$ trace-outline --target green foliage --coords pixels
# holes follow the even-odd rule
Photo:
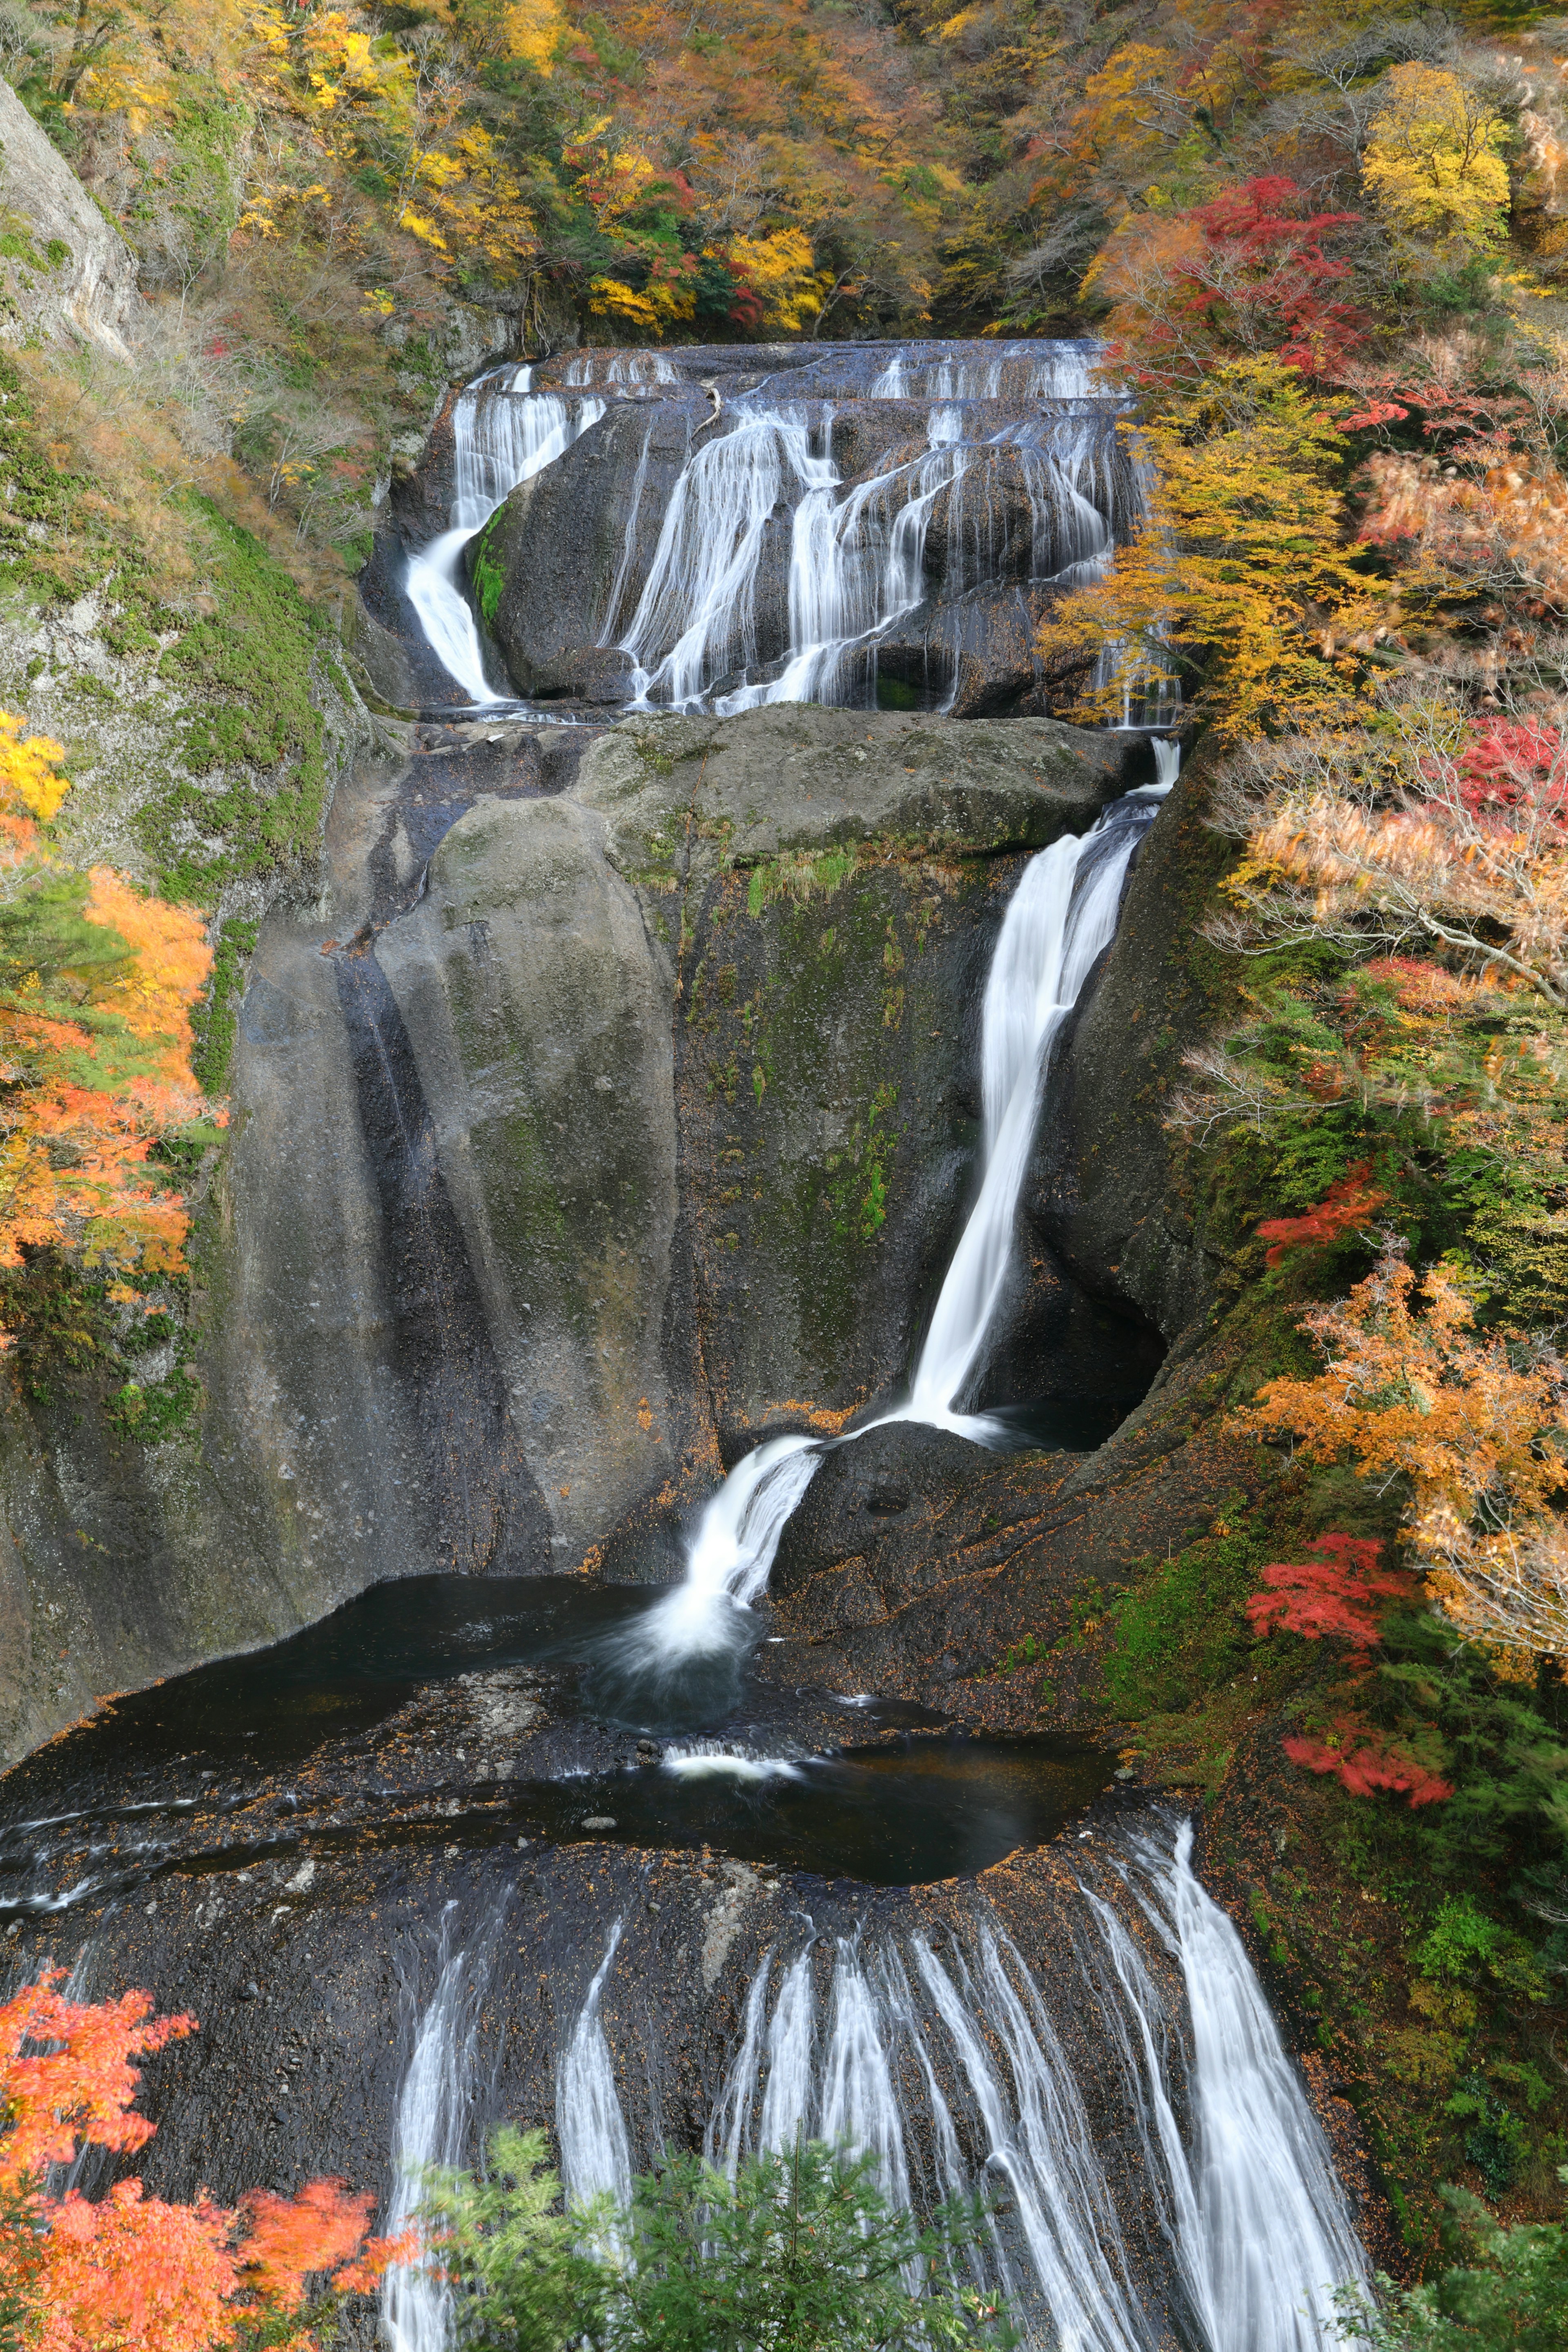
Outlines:
[[[192,1020],[195,1041],[192,1066],[205,1094],[216,1097],[223,1093],[237,1032],[238,1002],[243,994],[248,961],[255,949],[259,928],[257,922],[232,917],[223,923],[216,944],[207,995]]]
[[[1255,1636],[1243,1611],[1257,1584],[1258,1569],[1269,1555],[1267,1541],[1249,1530],[1207,1535],[1164,1561],[1149,1565],[1133,1588],[1112,1601],[1106,1614],[1113,1634],[1103,1674],[1106,1700],[1116,1716],[1130,1718],[1180,1710],[1236,1673],[1255,1648]]]
[[[946,2205],[926,2228],[891,2208],[872,2177],[872,2160],[813,2142],[747,2160],[731,2181],[693,2156],[679,2156],[637,2181],[626,2209],[603,2198],[566,2217],[552,2210],[560,2186],[546,2166],[543,2134],[505,2128],[495,2137],[489,2176],[433,2175],[426,2205],[459,2286],[458,2340],[478,2352],[562,2352],[574,2342],[629,2352],[941,2352],[941,2347],[1008,2347],[1017,2339],[1000,2311],[956,2283],[954,2255],[984,2226],[983,2206]]]
[[[205,498],[192,500],[215,539],[214,614],[188,628],[160,662],[160,675],[191,693],[194,706],[184,728],[184,755],[198,777],[224,771],[220,788],[179,783],[143,811],[139,825],[144,845],[157,861],[162,889],[171,898],[209,905],[225,880],[300,864],[313,844],[324,810],[327,789],[322,717],[311,696],[311,668],[321,644],[321,622],[287,572],[249,533],[226,520]],[[223,838],[216,850],[187,841],[189,829]]]
[[[1468,2259],[1417,2288],[1398,2287],[1384,2276],[1378,2280],[1382,2308],[1374,2308],[1352,2289],[1342,2294],[1341,2306],[1349,2336],[1377,2352],[1559,2352],[1568,2338],[1568,2228],[1559,2221],[1501,2225],[1477,2199],[1459,2189],[1444,2189],[1453,2237]],[[1558,2176],[1568,2181],[1568,2168]]]

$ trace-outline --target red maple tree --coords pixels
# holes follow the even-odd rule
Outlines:
[[[1279,1265],[1290,1250],[1300,1247],[1324,1247],[1353,1233],[1367,1236],[1369,1219],[1389,1199],[1386,1190],[1371,1184],[1371,1162],[1364,1160],[1353,1164],[1330,1189],[1322,1201],[1300,1216],[1264,1220],[1256,1229],[1258,1237],[1272,1243],[1265,1260],[1269,1266]]]
[[[1300,1736],[1287,1738],[1282,1746],[1291,1760],[1318,1774],[1332,1773],[1352,1795],[1368,1796],[1380,1790],[1405,1794],[1412,1808],[1447,1799],[1453,1794],[1453,1785],[1426,1766],[1406,1744],[1346,1713],[1334,1717],[1326,1738]]]
[[[1335,1639],[1367,1652],[1379,1641],[1381,1614],[1389,1601],[1411,1601],[1419,1591],[1419,1580],[1408,1573],[1379,1567],[1383,1546],[1375,1540],[1332,1533],[1318,1538],[1308,1549],[1312,1557],[1303,1563],[1269,1563],[1259,1571],[1266,1588],[1247,1601],[1245,1612],[1260,1634],[1281,1629],[1310,1640]]]

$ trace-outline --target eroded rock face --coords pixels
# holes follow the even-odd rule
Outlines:
[[[1118,935],[1087,987],[1052,1070],[1052,1118],[1039,1129],[1025,1210],[1032,1230],[1100,1298],[1121,1302],[1148,1320],[1169,1343],[1196,1340],[1212,1306],[1212,1281],[1199,1228],[1176,1181],[1177,1150],[1166,1123],[1173,1097],[1187,1078],[1182,1056],[1211,1032],[1217,1013],[1205,997],[1193,936],[1223,849],[1203,823],[1207,789],[1201,760],[1182,776],[1142,845],[1128,879]]]
[[[0,259],[5,295],[0,306],[0,341],[40,335],[50,340],[87,341],[124,360],[136,307],[136,262],[128,246],[87,194],[68,164],[33,120],[8,83],[0,80],[0,205],[5,226],[29,248]]]

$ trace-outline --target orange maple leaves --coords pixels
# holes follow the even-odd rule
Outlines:
[[[28,2352],[199,2352],[253,2340],[295,2352],[315,2352],[310,2323],[345,2294],[371,2292],[386,2268],[415,2252],[414,2239],[367,2239],[372,2198],[331,2180],[310,2181],[290,2199],[257,2189],[227,2210],[205,2198],[186,2206],[147,2196],[139,2179],[119,2181],[100,2201],[46,2192],[47,2166],[69,2161],[84,2143],[132,2154],[153,2136],[153,2123],[130,2110],[141,2080],[133,2062],[196,2030],[190,2016],[153,2018],[151,1996],[135,1990],[101,2004],[73,2003],[58,1990],[58,1969],[0,2008],[0,2303],[20,2303]]]
[[[192,910],[143,896],[122,875],[104,866],[79,875],[54,854],[43,831],[70,789],[60,771],[63,749],[45,737],[24,737],[20,719],[0,711],[0,1265],[16,1265],[26,1245],[58,1247],[94,1268],[157,1274],[177,1270],[188,1220],[180,1195],[152,1181],[147,1155],[159,1136],[198,1117],[205,1106],[192,1070],[190,1011],[204,988],[211,960],[202,919]]]
[[[1347,1299],[1312,1308],[1300,1322],[1325,1359],[1325,1370],[1313,1380],[1272,1380],[1237,1423],[1261,1436],[1290,1435],[1306,1459],[1330,1465],[1349,1457],[1376,1481],[1406,1481],[1410,1496],[1406,1520],[1411,1547],[1435,1599],[1463,1633],[1488,1647],[1503,1674],[1532,1678],[1538,1655],[1568,1659],[1568,1545],[1552,1507],[1568,1485],[1568,1369],[1552,1349],[1509,1329],[1476,1334],[1473,1305],[1455,1271],[1439,1263],[1418,1279],[1395,1242]]]

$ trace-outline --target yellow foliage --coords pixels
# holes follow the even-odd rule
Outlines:
[[[1455,238],[1481,248],[1502,238],[1509,187],[1507,169],[1498,151],[1506,137],[1506,125],[1452,74],[1414,63],[1397,66],[1389,73],[1390,102],[1377,118],[1363,163],[1363,180],[1385,219],[1401,231]]]
[[[1339,715],[1348,705],[1350,667],[1333,647],[1364,614],[1361,560],[1340,546],[1340,437],[1293,368],[1266,357],[1230,362],[1134,433],[1156,474],[1149,513],[1134,541],[1116,550],[1110,573],[1068,593],[1039,633],[1043,653],[1087,661],[1109,647],[1100,682],[1082,698],[1086,716],[1115,719],[1131,697],[1181,681],[1172,647],[1185,646],[1204,675],[1199,701],[1225,740],[1236,740]]]
[[[552,72],[555,53],[564,27],[564,18],[558,0],[508,0],[502,11],[501,34],[506,56],[526,64],[546,78]]]
[[[646,290],[639,291],[616,278],[598,275],[590,281],[590,310],[597,315],[617,320],[643,332],[661,336],[668,324],[689,320],[695,313],[695,294],[678,280],[672,283],[651,278]]]
[[[20,717],[0,709],[0,803],[17,800],[30,817],[43,824],[51,821],[71,788],[69,781],[58,771],[66,755],[63,746],[45,736],[22,737],[25,720]]]
[[[810,238],[799,228],[785,228],[758,238],[737,236],[730,245],[725,255],[732,272],[753,290],[763,304],[761,324],[772,332],[796,334],[820,309],[823,297],[832,279],[815,269]]]

